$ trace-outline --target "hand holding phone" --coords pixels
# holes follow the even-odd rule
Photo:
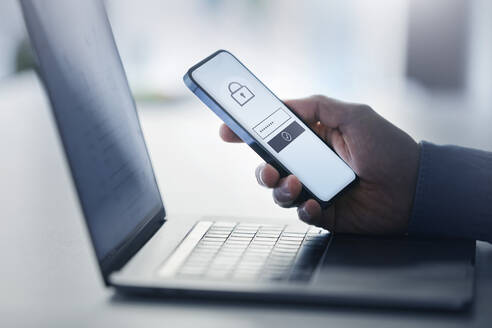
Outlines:
[[[276,203],[283,207],[297,207],[299,218],[306,223],[319,226],[331,231],[350,233],[377,234],[394,234],[406,232],[413,205],[419,165],[419,146],[409,135],[383,118],[367,105],[348,103],[318,95],[300,99],[290,100],[286,102],[305,122],[315,127],[317,132],[356,172],[359,178],[358,183],[337,198],[329,208],[321,209],[317,201],[311,199],[304,201],[300,199],[302,185],[295,175],[281,177],[276,169],[268,164],[261,164],[255,172],[259,183],[265,187],[273,189],[273,197]],[[241,139],[224,123],[220,128],[220,137],[227,142],[241,142]]]
[[[326,207],[332,199],[356,180],[356,175],[348,165],[307,125],[281,101],[238,60],[229,52],[221,50],[213,54],[191,68],[185,76],[184,80],[187,86],[233,130],[238,136],[255,150],[265,161],[273,166],[283,174],[293,174],[299,178],[308,197],[316,199],[322,206]]]

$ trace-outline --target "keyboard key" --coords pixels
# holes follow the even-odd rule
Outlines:
[[[272,252],[272,248],[265,248],[267,247],[259,248],[253,248],[250,246],[245,252],[248,254],[255,256],[267,256]]]
[[[254,235],[236,234],[232,234],[234,235],[230,235],[228,239],[231,240],[249,240],[253,239]]]
[[[257,231],[260,227],[260,225],[256,224],[250,224],[242,223],[238,225],[235,228],[236,231],[245,230],[252,230]]]
[[[234,227],[238,224],[235,222],[219,221],[214,223],[212,227],[214,228],[221,227]]]
[[[287,237],[300,237],[304,238],[305,234],[304,232],[289,232],[287,231],[282,233],[282,236]]]
[[[258,234],[255,236],[255,240],[261,240],[274,241],[278,240],[279,237],[278,236],[274,236],[266,234],[267,235],[262,234]]]
[[[303,233],[305,234],[308,230],[308,226],[307,226],[289,225],[285,227],[284,232],[284,233],[289,232],[299,233]]]
[[[287,243],[300,244],[303,240],[303,238],[284,237],[281,237],[278,239],[278,243]]]
[[[294,256],[297,254],[298,250],[298,248],[286,248],[276,247],[271,251],[272,255],[281,256]]]
[[[197,245],[197,246],[199,245],[204,246],[208,246],[219,245],[219,246],[224,243],[227,239],[201,239]]]
[[[258,245],[275,245],[276,241],[274,240],[255,239],[254,239],[251,243],[251,246]]]

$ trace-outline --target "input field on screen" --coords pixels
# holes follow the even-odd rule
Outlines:
[[[279,108],[258,124],[252,129],[263,139],[267,138],[269,136],[281,126],[290,119],[291,116],[284,110],[281,108]]]

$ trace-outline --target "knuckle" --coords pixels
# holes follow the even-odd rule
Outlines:
[[[364,104],[357,104],[355,107],[355,111],[359,112],[360,113],[370,113],[374,110],[368,105]]]
[[[316,94],[311,96],[312,99],[318,102],[322,102],[321,103],[326,101],[327,99],[327,97],[323,95],[319,94]]]
[[[370,116],[374,113],[374,111],[370,106],[363,104],[357,104],[353,106],[352,106],[349,113],[350,117],[355,118],[355,117]]]

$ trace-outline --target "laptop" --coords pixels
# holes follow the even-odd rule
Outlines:
[[[319,303],[449,309],[462,309],[473,301],[475,241],[414,239],[406,237],[374,237],[334,234],[317,227],[291,223],[264,224],[261,219],[248,219],[236,217],[171,217],[166,214],[142,133],[134,103],[113,37],[103,3],[97,0],[22,0],[21,4],[28,31],[38,62],[40,75],[50,100],[53,113],[103,280],[107,286],[125,294],[132,293],[177,297],[284,302]]]

